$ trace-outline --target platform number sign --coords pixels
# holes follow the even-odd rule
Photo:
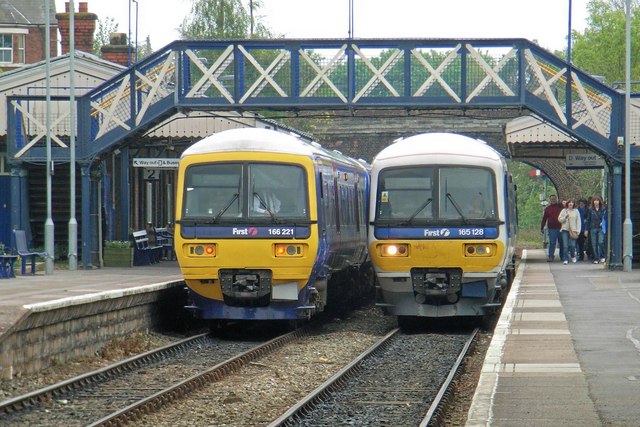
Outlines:
[[[156,169],[152,169],[144,168],[143,170],[144,180],[147,181],[154,181],[159,179],[160,171]]]

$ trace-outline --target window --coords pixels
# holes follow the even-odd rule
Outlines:
[[[0,175],[7,174],[9,173],[8,158],[6,151],[4,151],[0,150]]]
[[[236,217],[241,213],[242,181],[242,164],[210,164],[193,166],[188,169],[185,178],[184,209],[184,217],[206,217],[210,218],[218,216],[223,217]]]
[[[13,49],[12,34],[0,34],[0,63],[13,63]]]
[[[419,167],[389,169],[381,172],[379,178],[377,219],[405,219],[418,220],[430,219],[434,218],[433,207],[433,191],[432,186],[434,169],[430,167]]]
[[[0,35],[0,63],[13,64],[25,64],[25,34],[18,33],[16,34],[4,33]]]
[[[307,201],[304,174],[304,170],[298,166],[279,164],[253,163],[248,165],[248,182],[250,187],[248,193],[252,195],[253,201],[249,207],[249,217],[262,217],[270,213],[278,217],[307,217]]]
[[[439,205],[440,209],[439,216],[443,218],[454,219],[463,218],[480,218],[484,219],[496,217],[494,190],[494,177],[491,170],[474,167],[444,167],[440,169],[439,184]]]
[[[382,170],[379,176],[376,219],[381,220],[408,221],[412,223],[426,222],[438,220],[495,219],[497,216],[495,194],[495,176],[489,169],[469,166],[417,166]]]
[[[17,42],[17,60],[16,62],[20,64],[24,64],[25,62],[25,35],[23,34],[18,34],[17,36],[16,34]]]
[[[183,200],[183,218],[201,217],[223,219],[256,218],[260,219],[285,218],[308,218],[306,183],[304,170],[300,166],[266,163],[214,163],[191,166],[186,172]]]

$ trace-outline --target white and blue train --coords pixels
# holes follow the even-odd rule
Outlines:
[[[501,307],[515,270],[515,248],[518,228],[517,221],[515,186],[503,156],[482,141],[451,133],[426,133],[400,140],[381,151],[372,162],[370,204],[369,253],[378,279],[377,302],[389,314],[398,316],[399,323],[418,317],[484,316]]]

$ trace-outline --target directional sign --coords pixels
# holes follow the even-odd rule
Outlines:
[[[602,157],[596,154],[566,154],[566,169],[602,169],[604,166],[604,161]]]
[[[133,158],[133,167],[140,167],[154,169],[177,169],[178,167],[179,159],[175,158]]]

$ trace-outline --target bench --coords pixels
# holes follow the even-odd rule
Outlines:
[[[148,234],[146,230],[139,230],[132,233],[134,252],[134,266],[147,265],[159,262],[162,256],[163,246],[151,245],[150,246]]]
[[[21,275],[26,275],[26,268],[27,260],[30,259],[31,261],[31,275],[35,275],[35,261],[36,257],[46,257],[46,252],[36,252],[29,249],[28,248],[25,231],[23,230],[13,230],[14,235],[16,244],[17,253],[21,260]]]
[[[162,258],[169,260],[175,260],[175,254],[173,244],[173,235],[165,228],[155,228],[156,236],[156,244],[163,247],[162,254]]]

